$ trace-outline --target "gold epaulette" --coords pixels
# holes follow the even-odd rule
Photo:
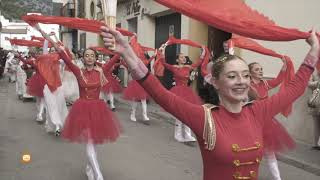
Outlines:
[[[216,106],[211,104],[206,104],[202,105],[204,109],[205,114],[205,118],[203,134],[203,138],[205,146],[206,149],[210,151],[214,149],[216,142],[216,130],[214,120],[212,116],[211,109],[212,109],[218,106]]]

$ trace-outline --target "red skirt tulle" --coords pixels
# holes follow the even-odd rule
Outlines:
[[[120,123],[114,114],[109,109],[104,101],[99,99],[95,100],[78,99],[72,106],[66,119],[64,127],[62,133],[63,138],[72,142],[82,143],[86,143],[90,142],[94,144],[100,144],[108,142],[113,142],[119,137],[121,129]]]
[[[149,99],[149,95],[148,94],[140,85],[137,81],[133,80],[131,81],[130,81],[127,88],[125,89],[124,89],[122,98],[126,100],[135,101],[139,101],[145,99]]]
[[[202,105],[203,103],[201,99],[190,87],[181,85],[177,85],[179,86],[175,86],[170,89],[170,91],[180,97],[181,97],[187,101],[192,103],[195,104]]]
[[[31,79],[28,79],[26,84],[27,86],[27,93],[30,95],[39,97],[43,97],[43,90],[46,83],[45,79],[38,73],[36,73],[29,78]]]
[[[278,122],[279,121],[274,118],[272,120],[265,125],[263,132],[264,149],[266,153],[269,152],[283,152],[294,149],[295,147],[295,143],[287,131],[282,125],[282,124]]]
[[[109,92],[116,93],[120,93],[122,90],[122,88],[118,80],[117,80],[112,77],[111,78],[107,78],[108,82],[105,86],[102,87],[102,91],[106,93],[111,93]]]

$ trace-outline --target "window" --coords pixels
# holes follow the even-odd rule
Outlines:
[[[93,0],[90,5],[90,16],[93,20],[95,17],[95,6]]]

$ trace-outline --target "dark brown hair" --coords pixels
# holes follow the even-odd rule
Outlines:
[[[217,79],[218,79],[221,72],[223,71],[225,63],[230,61],[233,60],[237,59],[244,60],[238,56],[234,55],[226,54],[224,54],[222,55],[215,60],[213,61],[212,70],[212,76]]]
[[[260,64],[256,62],[252,62],[254,63],[250,63],[248,66],[249,68],[249,72],[251,72],[253,68],[253,66],[256,64]]]
[[[86,52],[86,51],[90,50],[94,52],[96,59],[98,58],[98,55],[97,51],[93,50],[95,49],[88,48],[84,50],[82,54],[83,57],[86,57],[84,56]]]

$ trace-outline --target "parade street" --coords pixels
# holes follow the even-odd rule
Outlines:
[[[36,107],[34,102],[23,102],[17,98],[14,84],[8,84],[7,80],[2,79],[0,82],[0,105],[1,109],[0,124],[0,180],[86,180],[85,167],[87,161],[85,154],[85,145],[69,143],[60,138],[46,132],[43,125],[37,124],[35,120]],[[106,180],[202,180],[202,165],[200,152],[198,147],[190,147],[175,141],[173,137],[174,127],[171,123],[155,115],[150,114],[151,121],[149,126],[139,122],[135,123],[129,120],[129,107],[124,104],[116,104],[117,108],[116,112],[119,118],[123,128],[122,136],[114,143],[98,146],[98,159],[100,163],[101,170]],[[318,180],[319,176],[304,171],[279,161],[281,175],[283,180]],[[263,165],[260,172],[260,180],[266,180],[270,179],[267,175],[266,166]],[[22,154],[29,154],[31,158],[30,162],[22,162]],[[138,121],[141,116],[137,116]]]

